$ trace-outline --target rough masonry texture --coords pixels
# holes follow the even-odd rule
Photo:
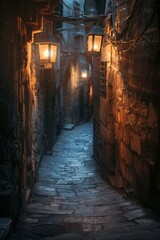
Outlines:
[[[112,0],[112,10],[108,0],[108,6],[106,3],[106,10],[109,14],[114,8],[118,17],[111,16],[104,26],[106,30],[105,43],[102,50],[101,61],[105,61],[106,67],[106,97],[100,96],[99,105],[94,104],[96,118],[94,133],[97,143],[99,138],[100,140],[94,155],[100,164],[103,170],[105,178],[107,174],[114,186],[123,188],[130,194],[137,197],[146,204],[152,204],[158,206],[158,202],[156,198],[160,188],[159,182],[160,172],[158,156],[158,144],[159,140],[158,133],[158,112],[159,70],[158,72],[159,61],[157,58],[157,45],[159,41],[158,32],[158,22],[155,10],[149,0],[144,3],[139,3],[134,0],[132,4],[123,2],[114,4]],[[131,17],[128,21],[124,18],[131,13]],[[151,18],[146,19],[148,13]],[[95,88],[95,94],[97,97],[97,89]]]

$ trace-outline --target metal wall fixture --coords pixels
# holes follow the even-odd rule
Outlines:
[[[45,33],[36,33],[38,34],[34,34],[34,43],[39,45],[39,52],[41,67],[44,68],[50,68],[52,67],[52,63],[56,63],[57,56],[57,52],[59,44],[58,44],[56,40],[53,36],[53,35]]]
[[[94,55],[99,54],[100,54],[103,40],[104,32],[101,26],[95,25],[97,26],[93,26],[89,32],[87,34],[87,50],[88,54]]]

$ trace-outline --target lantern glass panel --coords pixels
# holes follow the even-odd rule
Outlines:
[[[93,37],[94,36],[90,35],[88,37],[88,51],[92,51],[92,47]]]
[[[57,45],[51,45],[51,47],[50,58],[51,62],[56,62],[57,50]]]
[[[40,59],[42,61],[48,61],[50,56],[49,55],[49,45],[47,44],[41,44],[39,45]]]
[[[102,36],[95,35],[94,38],[94,43],[93,50],[96,52],[100,52],[102,39]]]

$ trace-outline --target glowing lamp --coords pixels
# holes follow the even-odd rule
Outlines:
[[[37,33],[39,34],[35,34],[35,38],[34,43],[40,44],[39,45],[39,51],[41,64],[54,63],[56,62],[57,54],[58,44],[54,38],[51,34],[41,33]]]
[[[57,52],[57,45],[49,44],[49,43],[47,44],[39,44],[39,46],[40,60],[43,64],[45,62],[50,63],[48,62],[54,63],[56,62]]]
[[[87,52],[90,54],[97,54],[101,52],[102,43],[104,34],[102,27],[98,26],[93,26],[87,35]]]
[[[83,69],[81,72],[81,77],[84,79],[88,77],[88,73],[86,69]]]

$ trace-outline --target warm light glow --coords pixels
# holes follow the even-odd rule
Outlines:
[[[98,46],[99,45],[95,44],[94,44],[93,48],[94,46],[94,51],[98,51]]]
[[[104,33],[102,27],[97,25],[95,26],[93,26],[87,35],[87,49],[88,53],[93,54],[95,53],[96,55],[100,53],[101,51],[102,44],[103,40]]]
[[[102,40],[102,36],[96,35],[93,36],[91,35],[89,36],[88,37],[88,43],[87,41],[88,47],[88,51],[90,52],[95,51],[96,52],[100,52]]]
[[[44,59],[48,59],[49,57],[49,50],[47,48],[43,53]]]
[[[82,70],[81,77],[83,78],[87,78],[88,76],[87,70]]]
[[[71,88],[74,93],[75,89],[79,86],[79,68],[77,64],[76,65],[72,64],[71,67],[70,77],[71,83]]]
[[[50,65],[52,68],[52,63],[56,63],[57,52],[59,44],[58,43],[56,39],[55,40],[52,34],[49,34],[44,32],[40,32],[42,33],[38,33],[34,34],[34,43],[39,45],[39,52],[41,67],[49,68]]]
[[[39,46],[40,56],[40,60],[43,62],[56,62],[57,48],[57,46],[55,45],[44,44],[40,44]]]
[[[57,46],[55,45],[51,45],[50,58],[51,56],[51,62],[56,62],[57,50]]]
[[[48,44],[40,44],[39,46],[40,56],[40,60],[43,61],[47,61],[49,58],[49,49]]]
[[[100,52],[100,50],[101,46],[102,36],[94,36],[94,51]]]
[[[88,39],[88,51],[92,51],[92,36],[89,36]]]

